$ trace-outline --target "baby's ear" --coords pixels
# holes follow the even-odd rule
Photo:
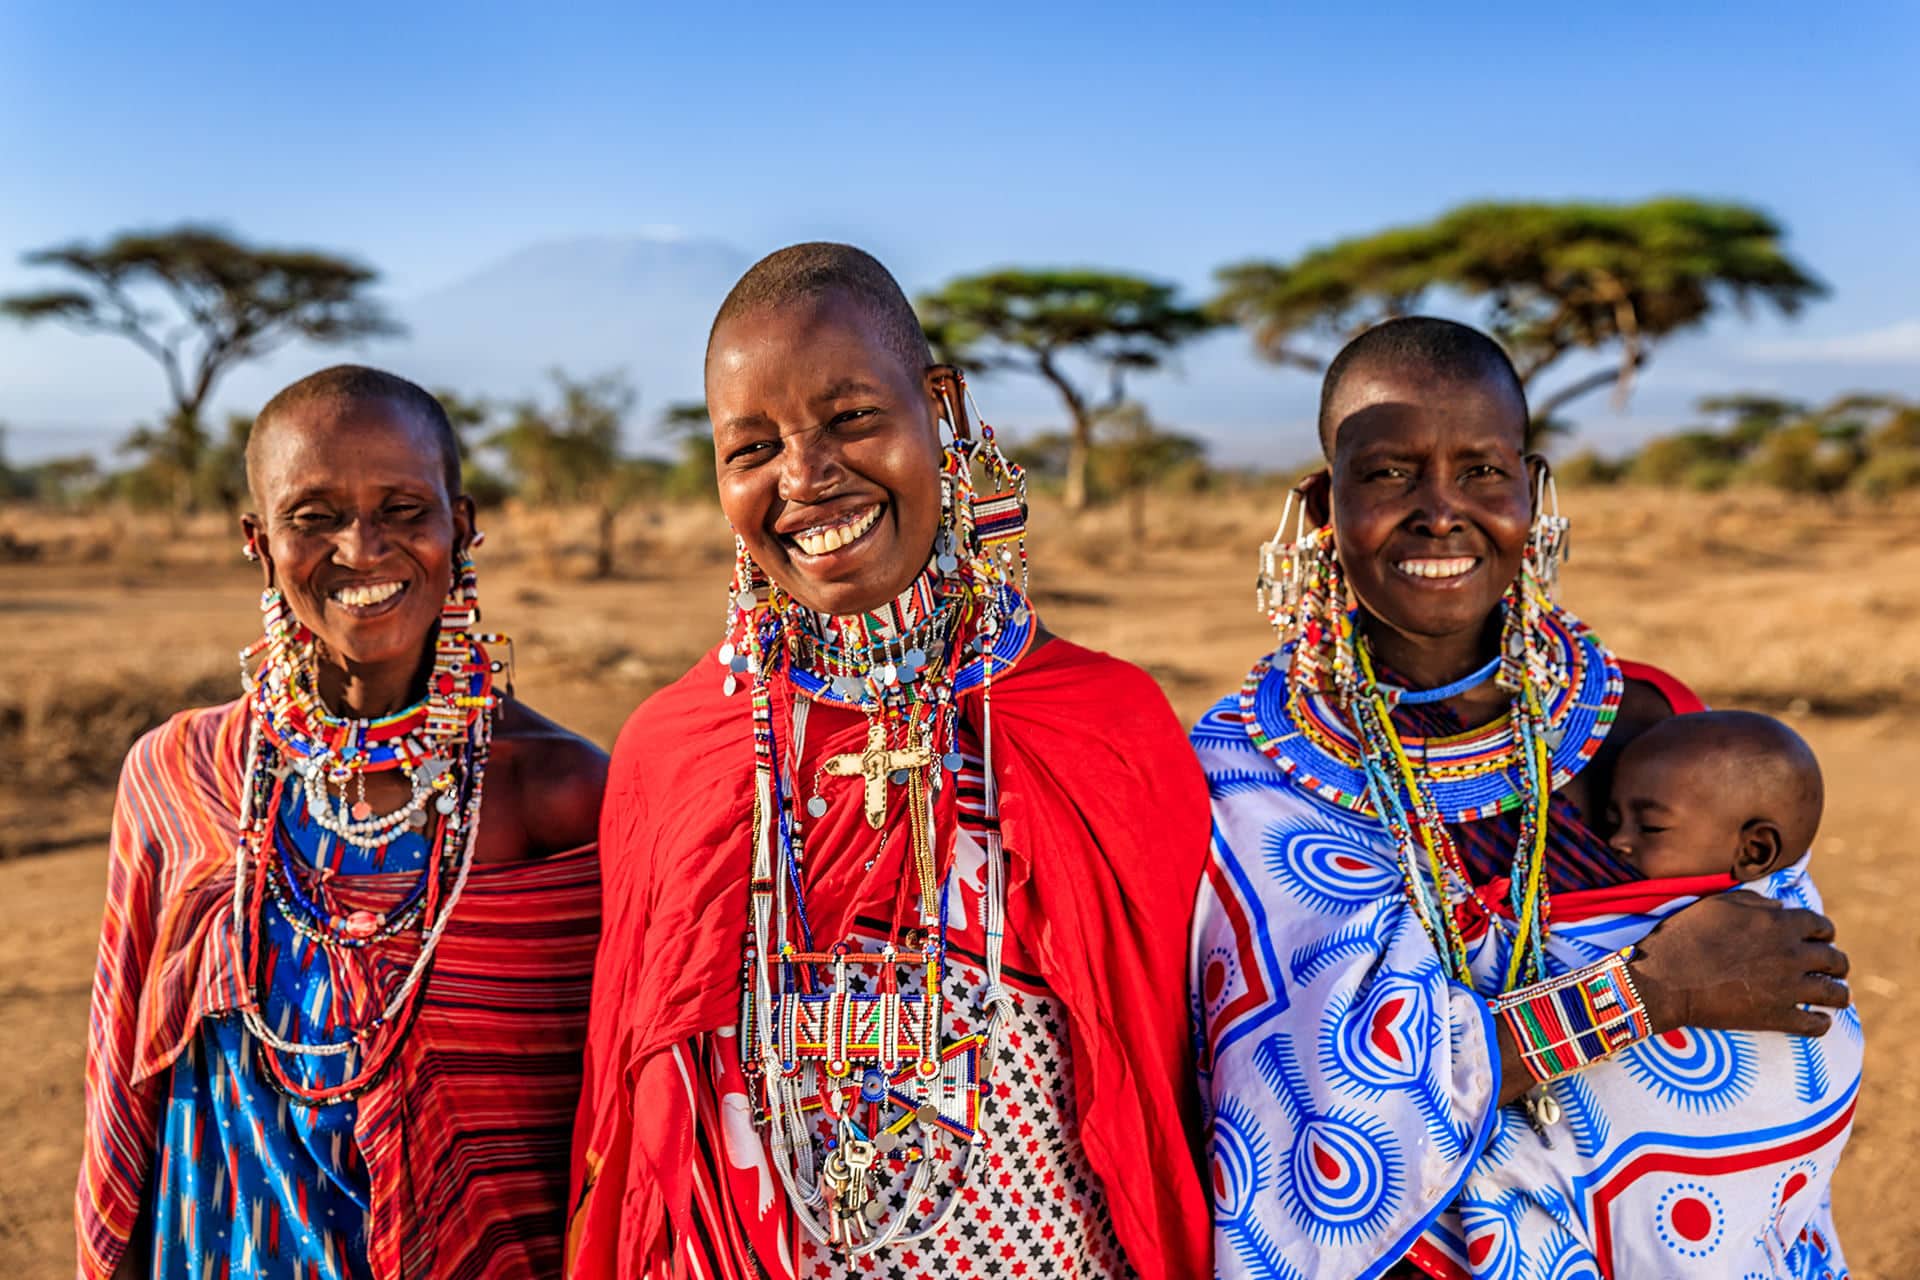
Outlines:
[[[1732,871],[1735,879],[1743,884],[1756,880],[1782,866],[1786,852],[1781,826],[1769,819],[1756,817],[1743,825]]]

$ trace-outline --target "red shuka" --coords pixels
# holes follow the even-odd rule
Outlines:
[[[1165,696],[1143,671],[1107,655],[1054,639],[992,682],[991,752],[1008,866],[1008,896],[1029,902],[1027,948],[1067,1011],[1081,1146],[1102,1184],[1118,1239],[1142,1280],[1184,1280],[1211,1275],[1209,1211],[1196,1165],[1201,1136],[1184,977],[1191,906],[1206,859],[1210,823],[1206,785]],[[574,1211],[568,1234],[569,1275],[579,1280],[615,1280],[662,1268],[675,1238],[696,1228],[690,1190],[693,1103],[670,1053],[676,1044],[736,1022],[748,901],[753,754],[749,697],[726,695],[712,654],[633,714],[615,749],[601,828],[604,929],[596,969],[583,1095],[575,1132]],[[884,864],[864,874],[869,842],[819,826],[809,840],[808,905],[822,936],[839,936],[856,911],[888,917],[899,876]],[[983,724],[980,692],[961,695],[961,714],[977,729]],[[791,691],[776,687],[775,725],[784,734]],[[892,841],[891,863],[908,842]]]
[[[377,1280],[454,1277],[464,1280],[532,1280],[553,1275],[560,1262],[568,1118],[576,1103],[590,966],[598,933],[595,850],[585,848],[526,863],[477,866],[447,927],[395,1065],[359,1100],[355,1130],[372,1184],[366,1262]],[[126,759],[114,814],[106,908],[92,1000],[86,1067],[86,1129],[76,1197],[77,1277],[98,1280],[114,1274],[138,1229],[158,1152],[169,1070],[204,1018],[225,1015],[251,1000],[229,909],[249,711],[244,701],[181,713],[140,739]]]

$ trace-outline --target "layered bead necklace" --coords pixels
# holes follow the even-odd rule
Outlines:
[[[415,1011],[419,990],[472,867],[499,674],[505,665],[490,657],[486,646],[505,637],[475,633],[477,591],[472,561],[463,555],[442,614],[425,698],[385,718],[362,720],[332,715],[318,696],[311,634],[296,621],[277,589],[263,595],[264,635],[240,655],[252,718],[243,784],[231,906],[236,945],[244,945],[248,996],[240,1011],[245,1026],[260,1043],[273,1085],[307,1106],[348,1101],[366,1091],[391,1063]],[[263,945],[268,898],[297,934],[327,951],[353,951],[414,930],[419,949],[378,1012],[366,1021],[348,1025],[343,1039],[306,1043],[287,1040],[264,1021]],[[380,850],[402,834],[435,825],[428,858],[416,882],[387,910],[334,911],[313,884],[314,874],[278,836],[280,813],[296,794],[317,826],[359,849]],[[392,812],[375,814],[365,796],[367,775],[399,770],[410,783],[410,797]],[[290,1064],[300,1057],[344,1058],[344,1078],[334,1085],[310,1086]]]
[[[1405,739],[1391,722],[1395,703],[1433,701],[1465,691],[1458,686],[1412,695],[1378,680],[1370,651],[1348,611],[1333,615],[1341,664],[1355,674],[1342,696],[1302,687],[1289,679],[1287,649],[1256,663],[1242,687],[1239,703],[1251,742],[1306,790],[1336,805],[1380,820],[1399,851],[1404,893],[1454,979],[1473,987],[1463,915],[1470,912],[1507,941],[1508,955],[1500,990],[1510,990],[1542,977],[1551,910],[1544,869],[1550,795],[1590,761],[1616,717],[1624,683],[1616,662],[1577,619],[1539,594],[1526,610],[1527,630],[1509,626],[1507,650],[1464,682],[1469,687],[1495,677],[1511,694],[1509,713],[1489,725],[1442,739]],[[1485,907],[1447,826],[1517,809],[1520,819],[1507,902],[1512,920]]]
[[[988,835],[986,854],[986,1034],[950,1037],[944,990],[947,930],[934,797],[960,770],[957,695],[980,689],[987,814],[997,812],[992,769],[991,685],[1028,650],[1037,626],[1025,597],[1024,480],[983,427],[981,440],[959,439],[946,450],[941,487],[947,516],[927,569],[900,598],[874,615],[828,616],[808,611],[763,577],[742,551],[730,600],[728,636],[719,653],[727,695],[750,680],[755,766],[749,932],[744,952],[739,1050],[774,1169],[805,1232],[852,1259],[933,1236],[948,1222],[986,1141],[980,1120],[984,1075],[1013,1004],[1000,979],[1005,916],[1005,858],[996,833]],[[877,949],[859,937],[817,938],[807,911],[804,871],[810,823],[829,813],[821,785],[830,776],[859,782],[863,822],[884,844],[904,825],[912,906]],[[822,763],[804,809],[797,803],[807,719],[814,701],[860,710],[868,722],[864,749]],[[910,1214],[932,1191],[933,1143],[941,1133],[966,1145],[959,1178],[939,1209],[909,1232]],[[899,1159],[912,1168],[903,1209],[882,1222],[885,1166]],[[783,674],[796,694],[786,743],[775,736],[773,684]],[[903,817],[890,822],[889,795],[904,790]]]

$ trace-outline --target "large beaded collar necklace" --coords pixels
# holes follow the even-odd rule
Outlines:
[[[1294,688],[1288,679],[1289,646],[1259,660],[1243,682],[1239,696],[1246,731],[1255,745],[1303,788],[1342,808],[1376,817],[1368,788],[1366,740],[1338,696],[1327,692]],[[1542,612],[1541,630],[1551,657],[1543,702],[1542,733],[1550,752],[1554,788],[1563,785],[1590,760],[1611,728],[1621,696],[1622,678],[1615,658],[1576,616],[1558,606]],[[1511,810],[1524,803],[1515,788],[1521,718],[1510,714],[1463,733],[1436,738],[1402,737],[1402,745],[1419,765],[1431,798],[1446,822],[1469,822]],[[1375,682],[1389,711],[1402,700],[1410,705],[1441,700],[1417,690],[1411,698],[1391,686]],[[1499,674],[1498,660],[1475,673],[1478,684]],[[1433,691],[1449,697],[1465,690]]]
[[[1038,625],[1025,596],[1025,478],[999,451],[988,427],[977,440],[968,437],[961,392],[947,402],[957,439],[945,451],[941,491],[946,518],[926,569],[900,597],[870,614],[828,617],[800,607],[740,552],[720,661],[727,695],[750,681],[755,767],[749,933],[744,953],[739,1050],[773,1166],[804,1231],[852,1259],[935,1235],[949,1219],[986,1140],[980,1122],[984,1077],[1012,1002],[1000,979],[1005,906],[1004,853],[991,829],[986,842],[986,1033],[951,1037],[944,989],[947,920],[933,798],[960,770],[957,694],[980,688],[987,811],[995,814],[990,689],[1030,648]],[[806,906],[806,846],[813,825],[839,803],[855,803],[877,840],[906,839],[907,904],[878,948],[861,937],[817,938]],[[864,750],[828,758],[810,781],[798,776],[810,709],[816,702],[857,709],[868,719]],[[937,1211],[921,1215],[919,1205],[933,1202],[934,1144],[942,1140],[964,1144],[961,1174]],[[776,733],[773,686],[785,679],[796,694],[785,733]],[[897,1173],[907,1182],[904,1209],[887,1217],[883,1192]]]
[[[277,589],[263,595],[264,635],[240,655],[252,721],[244,775],[231,905],[237,961],[248,985],[240,1016],[262,1047],[272,1085],[307,1106],[347,1101],[365,1092],[391,1063],[413,1015],[419,990],[472,867],[501,664],[486,649],[506,638],[472,631],[479,615],[473,561],[463,554],[441,619],[425,698],[389,716],[365,721],[331,714],[317,693],[311,634],[295,620]],[[345,1038],[315,1043],[288,1041],[264,1020],[265,916],[268,898],[298,935],[328,951],[358,949],[411,931],[418,935],[418,951],[377,1014],[364,1022],[348,1024]],[[386,911],[337,911],[328,905],[324,873],[306,864],[278,835],[289,786],[301,790],[311,819],[332,836],[362,849],[381,849],[404,833],[434,826],[429,857],[414,884]],[[410,797],[390,813],[375,813],[365,795],[366,776],[399,770],[410,782]],[[344,1079],[319,1088],[305,1083],[287,1060],[303,1056],[345,1058]]]

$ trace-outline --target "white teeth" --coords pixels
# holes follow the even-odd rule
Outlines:
[[[837,549],[859,538],[878,520],[881,509],[877,504],[849,523],[826,527],[816,527],[793,535],[794,542],[808,555],[822,555]]]
[[[404,586],[402,582],[395,581],[363,586],[341,588],[331,593],[331,597],[337,602],[350,607],[366,607],[384,602],[398,593]]]
[[[1471,557],[1458,558],[1409,560],[1396,563],[1396,569],[1409,576],[1431,579],[1443,579],[1459,576],[1468,572],[1476,565],[1478,559]]]

